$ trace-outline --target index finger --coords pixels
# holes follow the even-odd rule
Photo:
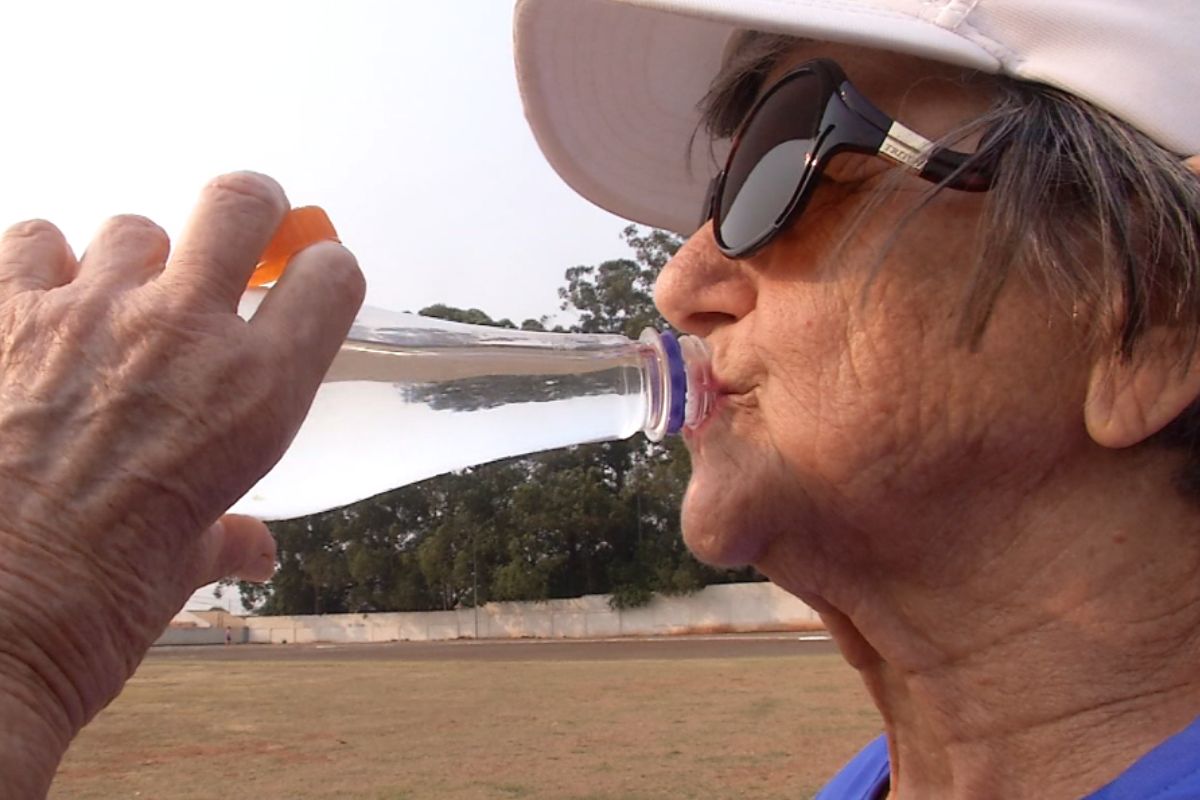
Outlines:
[[[281,187],[269,177],[251,172],[237,172],[217,177],[203,190],[176,248],[168,260],[163,277],[189,298],[214,303],[223,308],[235,309],[259,258],[289,207],[288,201]]]

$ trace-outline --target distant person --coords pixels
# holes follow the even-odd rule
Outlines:
[[[226,626],[224,630],[224,642],[226,646],[230,646],[232,643],[232,630],[230,626]]]
[[[686,542],[705,561],[752,565],[818,609],[880,708],[886,731],[822,792],[821,798],[1180,798],[1200,796],[1200,407],[1200,180],[1183,159],[1200,151],[1200,17],[1194,0],[837,0],[526,0],[517,6],[516,53],[528,119],[553,166],[584,196],[629,218],[692,234],[659,279],[658,304],[679,329],[708,338],[722,390],[721,409],[690,441],[694,472],[683,512]],[[0,592],[0,797],[41,796],[72,736],[113,697],[191,589],[226,574],[266,578],[274,552],[262,524],[219,514],[272,465],[296,429],[363,296],[362,280],[349,253],[330,243],[302,253],[250,325],[234,317],[236,298],[287,203],[273,182],[243,173],[213,183],[169,261],[163,232],[136,217],[111,221],[78,261],[48,223],[21,224],[0,240],[0,429],[4,434]]]

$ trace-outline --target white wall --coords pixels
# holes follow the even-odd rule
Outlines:
[[[168,628],[154,644],[159,645],[209,645],[224,644],[225,636],[223,628]],[[245,643],[248,639],[245,628],[233,628],[231,632],[232,642],[236,644]]]
[[[619,612],[609,608],[607,595],[531,603],[490,603],[476,610],[279,617],[252,617],[246,619],[246,642],[259,643],[426,641],[466,638],[494,639],[517,638],[595,638],[702,633],[810,629],[822,627],[815,612],[799,600],[768,582],[711,586],[689,596],[655,598],[648,606]]]

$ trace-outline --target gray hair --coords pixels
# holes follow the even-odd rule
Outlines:
[[[991,76],[995,99],[990,110],[937,144],[947,146],[982,133],[983,143],[971,161],[996,164],[996,181],[988,195],[981,223],[982,243],[970,273],[959,325],[963,341],[975,346],[979,342],[1003,286],[1018,269],[1069,312],[1087,308],[1091,344],[1132,359],[1138,342],[1151,325],[1176,330],[1193,354],[1200,340],[1200,181],[1177,156],[1125,122],[1082,99],[1050,86]],[[700,105],[705,130],[714,138],[731,137],[755,99],[772,67],[801,40],[781,35],[744,32]],[[1154,438],[1156,443],[1188,448],[1191,457],[1181,481],[1192,494],[1200,495],[1200,407],[1197,403]],[[934,186],[906,219],[910,221],[944,186]]]

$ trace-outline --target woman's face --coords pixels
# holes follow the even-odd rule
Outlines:
[[[714,351],[714,371],[722,390],[717,412],[688,439],[694,470],[682,513],[687,544],[702,560],[728,565],[769,562],[781,543],[799,544],[821,570],[838,558],[906,563],[928,547],[944,546],[971,517],[1012,499],[1088,443],[1081,416],[1088,370],[1070,314],[1062,315],[1038,292],[1014,279],[1006,286],[978,349],[962,344],[957,328],[985,195],[943,191],[894,238],[902,219],[931,185],[911,176],[861,221],[859,217],[892,166],[878,157],[838,155],[804,213],[764,249],[742,260],[729,260],[716,248],[709,225],[694,234],[662,273],[657,289],[657,304],[674,327],[706,337]],[[835,59],[858,88],[884,111],[930,139],[942,136],[989,107],[988,88],[966,84],[955,69],[903,56],[843,46],[803,45],[773,73],[818,56]]]

